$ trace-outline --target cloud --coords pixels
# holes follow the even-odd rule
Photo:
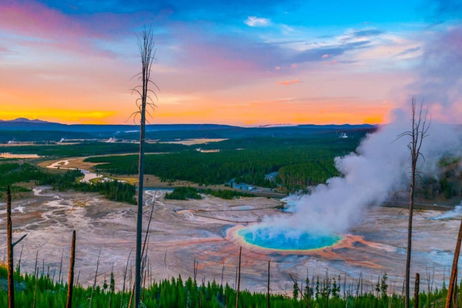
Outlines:
[[[399,57],[409,55],[410,55],[414,54],[422,49],[420,48],[422,47],[419,46],[415,47],[409,48],[395,55],[395,57]]]
[[[359,30],[352,33],[352,36],[358,38],[369,37],[376,36],[380,35],[384,33],[384,31],[376,29],[367,29],[365,30]]]
[[[107,50],[98,47],[96,43],[112,39],[110,35],[90,22],[84,22],[55,10],[35,1],[23,2],[7,1],[0,4],[0,27],[4,33],[9,34],[4,37],[18,46],[22,46],[34,48],[45,47],[57,48],[60,50],[67,50],[76,51],[82,53],[93,53],[106,55],[110,54]],[[99,23],[108,25],[110,21],[100,16]]]
[[[297,84],[302,82],[298,79],[293,79],[295,80],[285,80],[277,82],[278,85],[287,86]]]
[[[258,17],[254,16],[250,16],[243,22],[247,25],[251,27],[262,27],[267,26],[271,24],[271,22],[269,19],[265,18]]]
[[[359,41],[355,42],[341,43],[334,45],[330,45],[312,48],[307,49],[295,55],[292,59],[293,62],[312,62],[323,61],[338,56],[342,55],[347,52],[353,50],[365,48],[370,45],[370,41]]]

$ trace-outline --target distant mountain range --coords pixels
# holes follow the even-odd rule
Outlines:
[[[13,128],[38,127],[36,126],[42,127],[46,127],[46,126],[50,127],[65,126],[64,124],[52,122],[45,121],[37,119],[17,118],[18,119],[10,120],[0,120],[0,129],[5,128],[9,128],[9,127]]]
[[[195,138],[237,138],[260,137],[295,138],[304,137],[315,134],[334,133],[338,134],[347,132],[375,130],[375,126],[367,124],[353,125],[348,124],[338,125],[316,125],[312,124],[300,125],[269,125],[254,127],[245,127],[216,124],[152,124],[147,126],[147,138],[153,139],[168,140]],[[139,129],[138,125],[121,125],[111,124],[107,125],[89,124],[66,124],[44,121],[37,119],[31,120],[24,118],[5,121],[0,120],[0,143],[12,140],[19,141],[58,141],[62,138],[69,139],[98,139],[111,138],[132,140],[137,138]]]
[[[128,131],[138,129],[138,125],[103,124],[65,124],[54,122],[45,121],[38,119],[17,118],[13,120],[0,120],[0,130],[4,129],[9,130],[27,130],[28,128],[36,130],[53,130],[89,132]],[[290,128],[335,128],[339,129],[344,128],[371,128],[375,125],[365,124],[352,125],[350,124],[329,124],[325,125],[305,124],[298,125],[290,124],[263,125],[252,127],[245,127],[229,125],[215,124],[152,124],[147,126],[148,130],[152,131],[163,130],[180,130],[191,129],[195,130],[224,129],[236,128],[249,129],[267,129]]]
[[[44,121],[37,119],[29,120],[31,119],[23,118],[16,118],[18,119],[10,120],[0,120],[0,122],[5,123],[32,123],[36,124],[39,123],[43,124],[47,123],[50,124],[53,122]],[[60,124],[58,123],[52,123],[55,124]]]

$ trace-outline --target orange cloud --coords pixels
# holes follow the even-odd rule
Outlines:
[[[279,85],[287,86],[300,83],[302,82],[298,79],[293,79],[295,80],[286,80],[277,82],[278,86]]]
[[[255,125],[281,123],[304,124],[308,123],[317,124],[337,124],[348,123],[355,124],[366,123],[375,124],[387,121],[386,116],[395,105],[387,101],[369,101],[353,102],[349,100],[336,99],[328,100],[297,100],[284,102],[278,101],[259,101],[251,102],[221,101],[219,105],[214,101],[206,99],[196,101],[192,104],[185,103],[181,104],[160,105],[154,114],[153,123],[219,123],[241,125]]]

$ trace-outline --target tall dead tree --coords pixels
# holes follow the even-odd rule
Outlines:
[[[74,278],[74,272],[75,258],[76,238],[76,231],[74,230],[73,229],[71,246],[70,253],[70,260],[68,278],[68,290],[66,308],[72,308],[72,298],[73,294]]]
[[[418,106],[414,98],[412,98],[411,105],[411,129],[403,133],[402,136],[406,136],[410,138],[408,146],[410,152],[411,170],[411,174],[409,194],[409,206],[408,225],[407,248],[405,274],[405,307],[410,308],[410,269],[411,265],[412,243],[413,221],[413,215],[415,198],[417,174],[418,172],[417,167],[420,157],[422,156],[421,149],[423,141],[427,135],[429,128],[428,117],[427,110],[421,105]]]
[[[154,102],[151,95],[156,95],[151,86],[157,87],[151,78],[151,69],[155,58],[154,39],[153,33],[151,29],[145,28],[139,39],[139,49],[141,64],[141,71],[138,76],[140,84],[131,90],[137,94],[136,104],[138,109],[134,114],[139,114],[140,118],[139,158],[138,165],[138,185],[137,208],[136,252],[135,253],[135,308],[139,308],[140,304],[141,294],[142,268],[142,229],[143,207],[144,177],[144,158],[145,132],[146,120],[149,107],[155,107]]]
[[[460,254],[462,238],[462,219],[461,219],[456,245],[454,253],[452,266],[450,280],[449,282],[447,295],[446,299],[445,308],[450,308],[452,305],[453,296],[455,288],[457,284],[457,275],[458,263]]]
[[[14,273],[13,254],[12,229],[12,221],[11,217],[12,207],[11,190],[8,185],[7,192],[7,226],[7,246],[8,272],[7,276],[8,282],[8,308],[14,308],[14,281],[13,277]]]
[[[7,221],[6,225],[7,245],[7,269],[8,299],[8,308],[14,308],[14,254],[13,256],[14,247],[25,238],[28,234],[25,234],[18,239],[17,241],[13,242],[12,212],[12,202],[11,189],[8,185],[6,195],[6,207]]]
[[[236,298],[235,307],[238,308],[239,306],[239,301],[240,289],[241,271],[241,262],[242,252],[242,248],[241,246],[239,251],[238,268],[238,274],[237,283]]]
[[[268,260],[267,281],[267,308],[270,308],[270,272],[271,266],[270,268],[271,262],[271,260]]]

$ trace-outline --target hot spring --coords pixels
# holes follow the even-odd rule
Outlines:
[[[327,234],[311,233],[304,231],[300,231],[296,229],[285,228],[284,230],[268,226],[252,226],[238,230],[237,234],[245,243],[263,248],[275,250],[314,250],[332,246],[338,243],[342,240],[341,236],[333,234]]]

